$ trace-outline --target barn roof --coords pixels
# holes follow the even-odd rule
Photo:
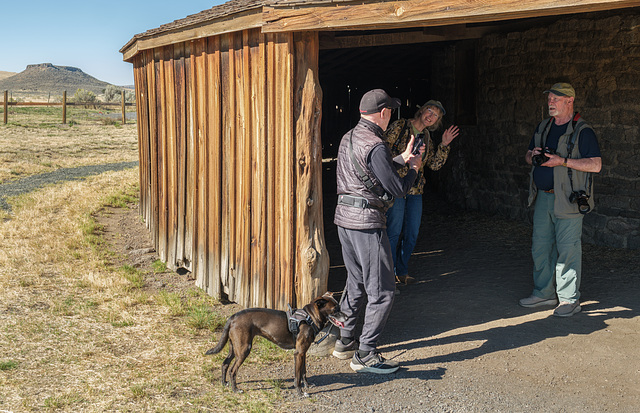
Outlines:
[[[493,0],[489,2],[480,0],[266,0],[231,0],[225,3],[136,35],[120,49],[124,60],[129,60],[142,50],[219,34],[253,28],[260,28],[264,32],[347,30],[372,30],[438,26],[487,22],[584,12],[598,11],[640,6],[640,0]]]

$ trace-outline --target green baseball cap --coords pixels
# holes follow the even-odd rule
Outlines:
[[[427,106],[432,106],[437,108],[442,112],[442,116],[444,116],[446,113],[446,109],[445,111],[444,107],[440,101],[436,100],[430,100],[425,103],[425,104],[420,107],[423,108]]]
[[[558,96],[576,97],[575,96],[575,91],[573,87],[568,83],[555,83],[550,89],[543,92],[544,93],[552,93]]]

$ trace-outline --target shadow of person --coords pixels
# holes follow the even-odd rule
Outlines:
[[[523,347],[538,343],[550,338],[563,337],[571,335],[586,335],[608,328],[607,320],[614,318],[633,318],[639,315],[638,311],[624,306],[609,306],[596,302],[591,301],[583,303],[583,312],[569,318],[559,318],[551,315],[551,310],[536,312],[503,320],[497,320],[475,325],[470,325],[444,332],[435,336],[392,344],[384,347],[384,351],[389,352],[403,350],[408,351],[425,347],[430,347],[432,356],[404,361],[403,366],[444,363],[473,359],[491,353]]]

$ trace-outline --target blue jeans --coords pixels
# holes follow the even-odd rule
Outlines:
[[[416,245],[420,227],[422,214],[422,195],[408,195],[404,198],[399,198],[395,200],[393,205],[387,212],[387,232],[390,243],[395,273],[398,277],[408,275],[408,265],[409,259]]]
[[[582,255],[581,241],[583,217],[564,219],[557,218],[554,213],[554,205],[555,195],[538,190],[533,219],[532,254],[534,265],[533,273],[534,285],[533,295],[540,298],[549,299],[555,298],[556,293],[559,300],[573,303],[580,299],[580,291]]]

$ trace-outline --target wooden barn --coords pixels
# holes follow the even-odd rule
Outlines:
[[[543,90],[557,81],[571,81],[578,93],[576,105],[598,133],[603,151],[603,172],[598,180],[600,199],[585,221],[585,241],[625,248],[640,248],[640,170],[635,159],[640,153],[638,93],[640,89],[640,1],[618,0],[375,1],[309,0],[234,0],[134,36],[121,50],[125,61],[133,63],[136,92],[140,157],[141,211],[161,258],[172,269],[186,268],[196,276],[196,283],[214,297],[224,295],[241,305],[277,308],[304,303],[326,290],[330,266],[324,233],[331,223],[336,188],[330,171],[341,136],[358,121],[357,103],[364,92],[380,86],[404,101],[399,116],[411,117],[416,105],[435,97],[447,106],[447,122],[458,124],[463,132],[446,167],[431,177],[431,186],[461,207],[496,212],[514,219],[528,219],[526,200],[528,166],[522,161],[534,126],[545,115]]]

